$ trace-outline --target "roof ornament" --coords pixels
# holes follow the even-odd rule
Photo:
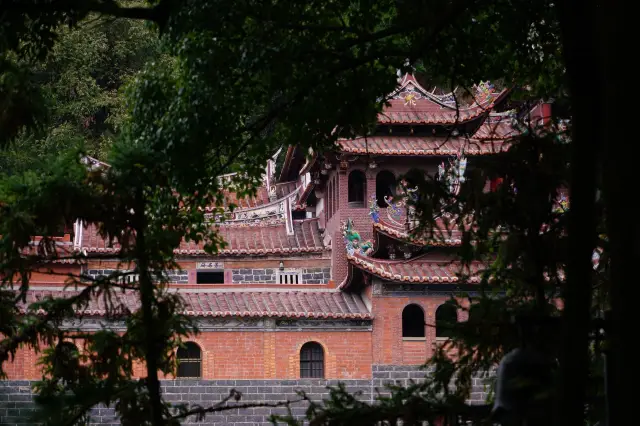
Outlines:
[[[398,196],[384,196],[384,200],[388,207],[386,209],[388,218],[396,225],[403,227],[406,225],[402,223],[403,218],[408,220],[412,220],[415,212],[413,205],[417,200],[418,196],[418,187],[410,188],[409,189],[407,181],[403,179],[399,184],[399,192]],[[377,206],[377,200],[374,194],[370,203],[370,214],[374,223],[379,223],[379,210]],[[393,202],[395,198],[397,201]]]
[[[495,99],[496,92],[496,88],[491,82],[487,81],[482,81],[477,85],[475,86],[476,92],[475,96],[475,100],[477,104],[489,103]]]
[[[445,165],[444,160],[438,167],[438,180],[443,181],[448,186],[449,192],[453,195],[457,195],[459,192],[461,184],[466,181],[465,175],[467,163],[467,159],[461,150],[452,160],[450,160],[448,165]]]
[[[556,200],[556,205],[554,209],[554,213],[563,213],[568,211],[569,209],[569,201],[566,194],[565,193],[561,193],[557,201]]]
[[[411,83],[407,84],[403,90],[397,93],[393,97],[393,99],[403,100],[405,106],[415,106],[417,100],[421,100],[425,96]]]
[[[358,232],[354,228],[352,219],[350,218],[343,222],[341,228],[343,235],[347,252],[351,256],[357,253],[364,256],[369,256],[373,251],[373,244],[370,240],[363,241]]]
[[[379,207],[377,203],[377,199],[375,194],[372,194],[370,198],[369,205],[369,210],[370,210],[369,214],[371,217],[374,223],[379,223],[380,219],[379,212]]]
[[[393,201],[393,197],[384,196],[384,202],[388,205],[387,209],[387,213],[390,219],[397,223],[401,222],[404,211],[404,202],[405,200],[401,198],[400,200],[395,203]]]
[[[272,202],[276,201],[277,198],[276,187],[277,186],[273,185],[269,187],[269,198],[270,202]]]

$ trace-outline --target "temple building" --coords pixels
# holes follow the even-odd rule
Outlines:
[[[228,245],[212,257],[199,244],[183,242],[175,253],[181,270],[170,271],[170,287],[184,296],[188,314],[197,318],[201,332],[177,353],[182,362],[176,379],[197,379],[222,386],[233,379],[235,386],[251,386],[256,382],[265,387],[303,385],[308,378],[331,382],[344,381],[364,390],[370,399],[373,388],[386,380],[416,378],[416,367],[426,361],[440,341],[447,339],[446,330],[438,326],[441,321],[464,321],[466,313],[444,304],[455,292],[472,288],[478,281],[478,264],[462,280],[455,255],[462,238],[457,230],[442,229],[430,235],[415,236],[412,214],[407,202],[412,188],[400,179],[414,168],[446,180],[454,192],[477,157],[495,154],[506,148],[511,138],[519,134],[513,110],[507,110],[509,90],[498,90],[488,83],[478,84],[473,100],[459,106],[455,95],[426,90],[413,75],[404,75],[378,118],[377,132],[366,137],[339,140],[331,152],[310,152],[295,145],[282,149],[283,164],[276,174],[276,156],[266,164],[264,182],[253,197],[238,199],[229,193],[229,202],[238,206],[224,222],[216,224]],[[53,264],[57,272],[83,274],[92,277],[111,274],[117,267],[119,244],[101,239],[95,227],[78,221],[73,230],[58,243],[86,255],[86,262]],[[42,377],[36,354],[26,350],[7,368],[10,380],[33,380]],[[64,295],[64,276],[33,274],[30,302],[49,295]],[[84,311],[83,328],[100,327],[103,303],[96,301]],[[545,115],[548,105],[538,104],[530,114]],[[136,310],[136,297],[123,295],[124,303]],[[269,393],[255,390],[257,400]],[[437,218],[446,226],[452,218]]]

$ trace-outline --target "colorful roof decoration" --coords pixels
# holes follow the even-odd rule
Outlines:
[[[219,232],[227,244],[225,248],[218,251],[217,255],[257,255],[303,253],[321,253],[324,249],[319,231],[317,219],[294,221],[293,225],[294,231],[293,235],[288,235],[285,222],[270,225],[248,223],[243,226],[219,226]],[[80,250],[90,253],[117,253],[121,246],[115,241],[111,244],[99,235],[96,226],[92,224],[83,230]],[[175,253],[182,255],[205,255],[203,244],[183,241]]]
[[[347,255],[347,259],[351,265],[380,278],[386,280],[398,282],[427,283],[456,283],[461,281],[459,275],[464,272],[469,274],[469,278],[465,280],[465,283],[476,283],[480,282],[479,272],[483,269],[480,264],[473,264],[470,271],[463,271],[461,264],[457,262],[427,260],[422,257],[406,260],[388,260],[369,258],[355,253]]]
[[[244,289],[240,291],[232,291],[228,290],[211,292],[181,291],[180,294],[185,302],[185,314],[198,317],[266,317],[299,318],[371,319],[371,314],[360,296],[356,294],[349,294],[339,291],[259,291]],[[27,305],[47,297],[61,298],[73,296],[77,291],[30,290],[27,294]],[[139,297],[131,292],[115,292],[116,301],[129,311],[133,312],[139,308]],[[96,298],[79,314],[100,316],[106,314],[106,306],[103,298]],[[25,305],[21,303],[20,308],[23,313],[27,310]]]
[[[467,156],[486,155],[496,154],[507,149],[509,145],[502,141],[481,141],[477,139],[467,139],[459,137],[444,138],[413,136],[373,136],[353,139],[342,139],[337,142],[339,149],[343,152],[358,154],[369,154],[395,156],[445,156],[456,155],[463,151]]]
[[[360,253],[364,256],[370,255],[373,251],[373,243],[367,240],[363,241],[359,233],[354,228],[352,219],[349,218],[341,224],[341,229],[342,231],[346,249],[348,254]]]
[[[486,114],[507,92],[506,89],[498,93],[489,82],[482,82],[475,87],[474,101],[470,106],[461,105],[452,93],[445,95],[438,95],[423,88],[412,74],[406,74],[402,79],[398,87],[388,98],[387,104],[378,117],[378,124],[451,124],[467,122]]]

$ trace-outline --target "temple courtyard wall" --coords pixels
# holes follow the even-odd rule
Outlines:
[[[231,389],[235,389],[244,395],[239,403],[264,402],[274,403],[288,399],[293,400],[298,399],[297,390],[304,390],[312,400],[317,401],[328,397],[327,386],[333,386],[343,382],[350,392],[361,391],[360,399],[367,402],[374,402],[378,388],[383,392],[387,383],[407,385],[413,380],[418,381],[423,380],[428,373],[416,366],[396,365],[373,365],[371,379],[351,380],[331,380],[309,379],[285,380],[190,380],[182,379],[162,381],[163,392],[166,399],[171,402],[199,404],[206,407],[212,405],[226,397]],[[21,380],[0,380],[0,426],[25,426],[34,424],[30,419],[35,410],[31,388],[33,381]],[[283,414],[287,412],[282,408],[259,407],[234,410],[208,415],[203,422],[187,421],[183,424],[244,426],[253,425],[269,425],[269,415],[274,414]],[[115,417],[113,408],[93,408],[91,425],[100,426],[114,426],[120,424]],[[490,379],[479,377],[474,379],[474,388],[470,398],[471,404],[482,404],[486,402]],[[304,418],[306,402],[291,405],[294,415]]]

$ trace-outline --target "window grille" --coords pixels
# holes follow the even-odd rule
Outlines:
[[[324,378],[324,352],[322,346],[316,342],[308,342],[303,345],[300,352],[300,378]]]
[[[179,362],[177,372],[177,378],[200,378],[202,374],[202,356],[200,347],[195,343],[191,342],[187,342],[184,347],[178,348],[177,357]]]
[[[278,271],[278,278],[277,282],[280,284],[301,284],[302,282],[300,271],[296,269],[294,270],[290,270]]]

